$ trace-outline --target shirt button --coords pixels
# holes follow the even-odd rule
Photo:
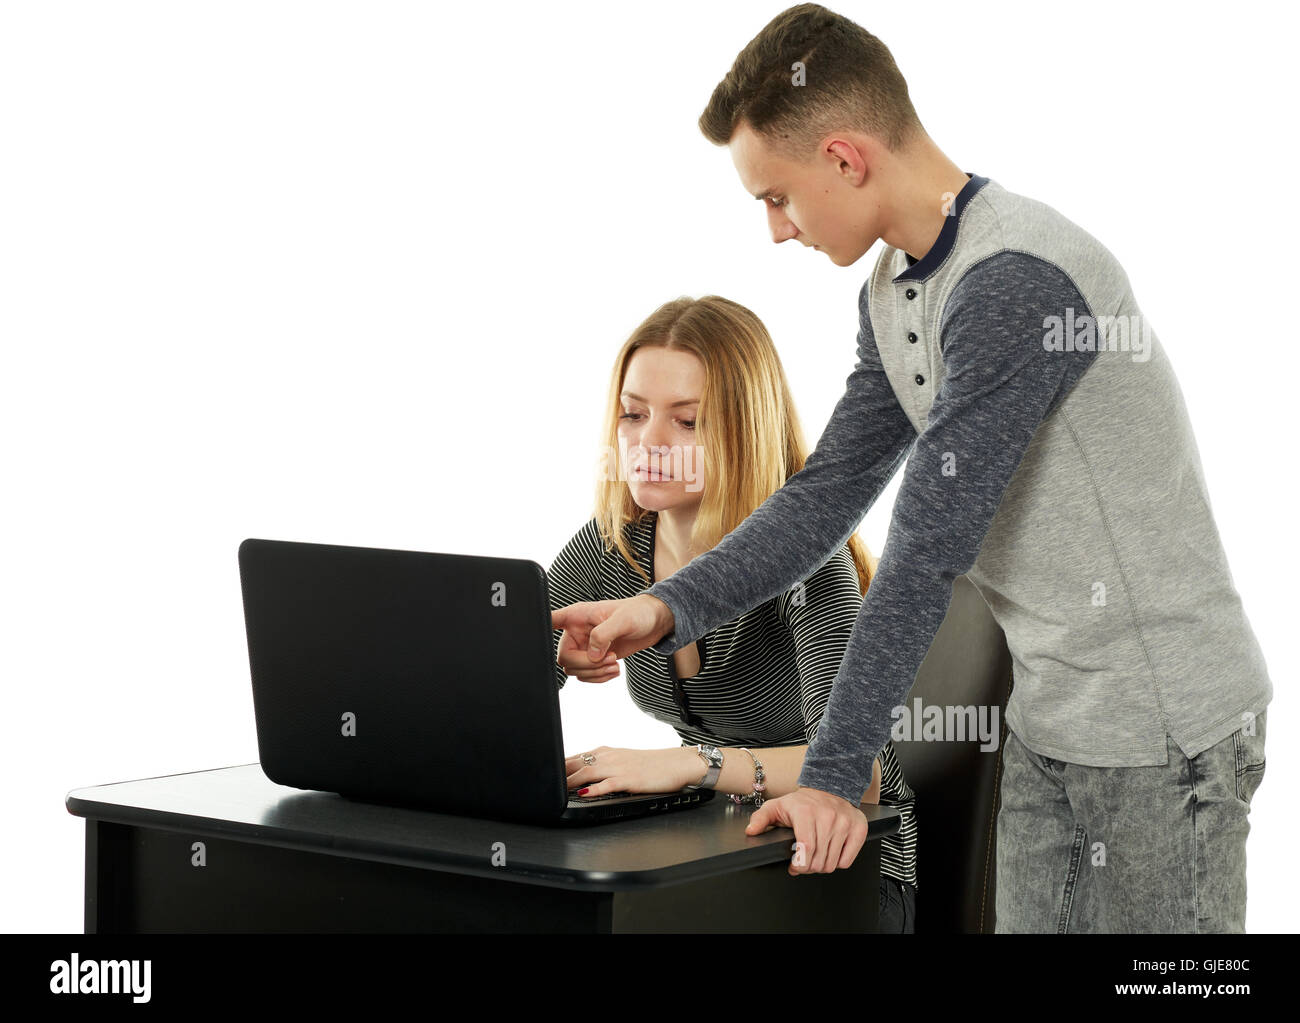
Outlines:
[[[917,335],[913,332],[908,332],[907,338],[910,343],[916,343],[918,339]]]
[[[905,293],[907,299],[911,300],[915,298],[917,293],[913,288],[908,288]]]
[[[920,374],[915,375],[915,381],[918,385],[922,385],[924,382],[924,377]]]

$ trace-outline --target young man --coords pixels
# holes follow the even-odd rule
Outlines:
[[[665,656],[811,575],[852,533],[910,450],[876,579],[866,595],[798,790],[755,811],[749,833],[790,825],[803,848],[790,873],[827,872],[851,864],[867,835],[856,801],[950,602],[953,579],[966,573],[1006,633],[1014,664],[998,823],[998,931],[1243,931],[1247,813],[1264,768],[1264,712],[1273,692],[1264,661],[1235,591],[1211,512],[1194,438],[1172,368],[1116,260],[1098,241],[1049,207],[958,168],[924,132],[888,48],[861,27],[817,5],[804,4],[780,14],[743,49],[699,120],[705,136],[729,149],[745,189],[765,203],[774,241],[800,240],[842,266],[853,265],[881,238],[886,244],[860,294],[856,366],[808,465],[712,550],[631,600],[578,604],[554,613],[566,649],[587,647],[593,660],[650,646]]]

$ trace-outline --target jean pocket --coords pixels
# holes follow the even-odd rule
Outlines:
[[[1261,783],[1266,764],[1265,753],[1265,712],[1261,712],[1233,734],[1236,763],[1236,797],[1249,807],[1253,796]]]

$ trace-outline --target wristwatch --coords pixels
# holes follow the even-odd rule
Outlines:
[[[694,748],[708,766],[702,780],[695,784],[689,784],[685,787],[692,790],[703,788],[715,788],[723,765],[723,754],[717,747],[704,744],[697,744]]]

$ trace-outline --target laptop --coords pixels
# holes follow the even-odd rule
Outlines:
[[[697,807],[716,795],[712,789],[580,798],[567,790],[547,582],[544,570],[531,560],[343,546],[250,538],[240,544],[238,555],[261,767],[271,782],[301,789],[333,792],[357,800],[542,825],[592,824]]]

